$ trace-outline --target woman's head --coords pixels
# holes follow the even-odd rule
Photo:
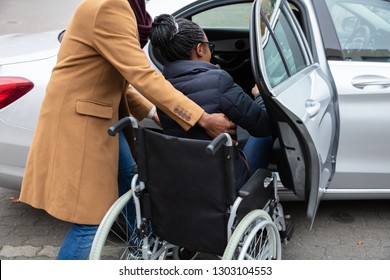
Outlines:
[[[163,58],[170,62],[178,60],[186,60],[195,59],[199,56],[204,56],[200,59],[210,61],[211,57],[211,48],[209,48],[207,37],[201,27],[192,21],[182,18],[176,19],[170,15],[166,14],[161,15],[156,17],[152,25],[152,29],[149,35],[152,45],[159,51]]]

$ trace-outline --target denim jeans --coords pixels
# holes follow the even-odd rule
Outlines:
[[[94,237],[98,228],[98,225],[89,225],[73,224],[67,234],[63,242],[57,257],[58,260],[80,260],[87,259],[91,248]],[[130,189],[131,180],[134,175],[133,170],[136,164],[131,153],[129,146],[122,131],[119,131],[119,156],[118,179],[118,191],[120,196]],[[128,219],[135,220],[135,213],[128,212]],[[133,207],[129,209],[135,209]]]
[[[250,169],[251,175],[259,168],[267,168],[268,164],[270,160],[271,152],[272,152],[273,140],[272,136],[262,137],[257,137],[249,136],[248,140],[243,149],[244,153],[246,156]]]
[[[131,182],[134,175],[133,171],[136,165],[135,161],[131,153],[131,151],[127,141],[123,132],[121,130],[119,133],[119,157],[118,180],[118,191],[120,196],[127,192],[131,187]]]
[[[131,182],[134,175],[134,169],[136,164],[132,155],[127,141],[122,131],[119,134],[119,159],[118,182],[118,188],[119,196],[121,196],[128,191],[131,187]],[[124,217],[128,222],[129,228],[129,232],[133,232],[136,216],[135,209],[135,205],[132,199],[122,211]]]
[[[87,225],[73,224],[67,234],[63,242],[57,257],[57,260],[83,260],[87,259],[91,248],[94,237],[98,228],[98,225]]]

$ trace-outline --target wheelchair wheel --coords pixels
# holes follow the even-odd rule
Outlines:
[[[238,225],[234,231],[228,243],[224,253],[222,259],[227,260],[235,259],[242,260],[268,260],[281,259],[281,243],[278,229],[266,211],[259,210],[254,210],[247,214]]]
[[[137,236],[135,232],[136,224],[134,213],[135,213],[135,209],[132,197],[132,191],[130,190],[119,198],[111,207],[106,214],[99,226],[92,245],[89,257],[90,260],[107,259],[111,259],[116,260],[141,259],[142,253],[141,246],[142,242]]]

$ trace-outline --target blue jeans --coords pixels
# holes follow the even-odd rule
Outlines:
[[[273,144],[273,140],[272,136],[262,137],[257,137],[249,136],[248,140],[243,149],[245,155],[249,165],[251,175],[259,168],[267,168],[269,163]]]
[[[87,259],[91,248],[94,237],[98,228],[98,225],[87,225],[73,224],[67,234],[63,242],[57,257],[57,260],[83,260]]]
[[[98,225],[89,225],[73,224],[67,234],[63,242],[57,257],[58,260],[80,260],[87,259],[91,248],[94,237],[98,228]],[[120,196],[130,189],[131,181],[134,175],[133,170],[136,164],[131,153],[129,146],[122,131],[119,131],[119,156],[118,179],[118,191]],[[129,213],[127,219],[135,219],[135,213]],[[133,207],[129,209],[135,209]]]
[[[123,132],[121,130],[119,133],[119,157],[118,180],[118,188],[119,196],[121,196],[128,191],[131,187],[131,182],[134,175],[134,169],[136,165],[135,161],[131,153],[131,151],[127,141]]]
[[[131,187],[131,182],[134,175],[134,169],[136,165],[132,155],[127,141],[122,131],[119,134],[119,159],[118,182],[118,190],[119,196],[121,196],[128,191]],[[128,222],[129,228],[129,232],[133,232],[135,220],[136,220],[135,205],[132,199],[122,211],[123,216]]]

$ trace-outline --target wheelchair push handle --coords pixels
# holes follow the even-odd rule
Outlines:
[[[114,124],[108,128],[108,134],[111,136],[115,136],[119,131],[128,126],[131,125],[134,127],[138,127],[137,121],[132,117],[124,117]]]
[[[206,148],[206,152],[211,155],[215,155],[215,152],[219,150],[222,145],[231,146],[233,145],[231,137],[228,133],[221,133],[214,139],[212,141]]]

